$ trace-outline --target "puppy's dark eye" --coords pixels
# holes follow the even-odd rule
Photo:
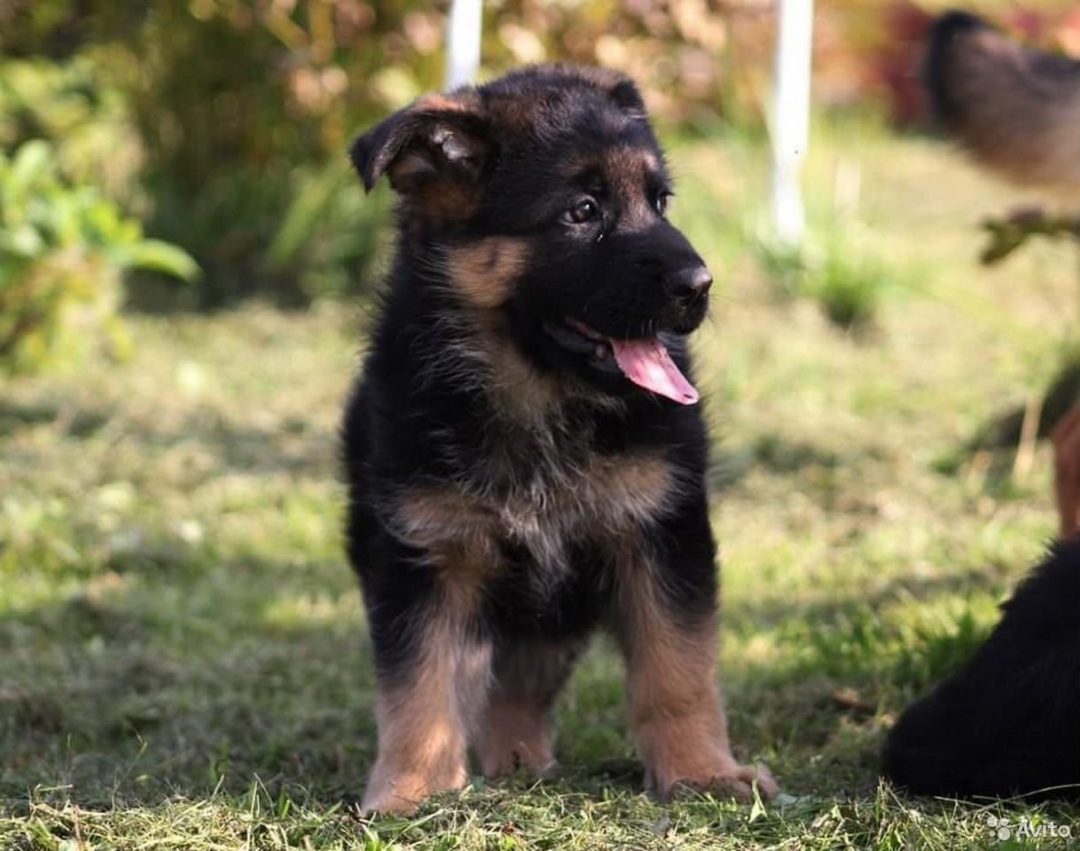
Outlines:
[[[583,224],[599,218],[600,212],[598,205],[592,198],[583,198],[574,204],[564,215],[564,219],[568,222],[574,224]]]
[[[662,216],[666,215],[669,200],[673,195],[673,193],[667,190],[662,190],[657,194],[655,202],[655,208],[658,214]]]

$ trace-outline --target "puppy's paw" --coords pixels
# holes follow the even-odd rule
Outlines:
[[[549,772],[555,764],[548,720],[542,712],[532,707],[504,702],[500,702],[489,708],[486,726],[477,749],[482,771],[486,777],[495,777],[510,774],[523,770],[530,774],[540,776]]]
[[[759,797],[765,801],[773,799],[780,791],[779,785],[767,767],[761,764],[741,765],[734,763],[731,771],[710,780],[707,789],[727,794],[739,801],[752,802],[755,796],[755,786]]]
[[[441,778],[434,778],[414,773],[406,773],[393,776],[381,776],[377,773],[369,783],[361,805],[361,815],[386,814],[406,815],[415,811],[424,800],[438,792],[459,790],[465,786],[467,779],[464,769],[458,775]]]
[[[485,777],[492,778],[506,776],[522,771],[532,776],[542,777],[550,774],[555,767],[556,763],[549,749],[531,747],[523,742],[508,742],[496,747],[488,744],[481,752],[481,769]]]
[[[765,800],[773,799],[780,791],[780,787],[767,768],[761,764],[741,765],[729,756],[702,762],[696,762],[680,766],[672,764],[657,767],[646,773],[646,784],[661,800],[668,800],[681,788],[712,791],[733,797],[737,800],[747,802],[753,801],[755,785],[760,797]]]

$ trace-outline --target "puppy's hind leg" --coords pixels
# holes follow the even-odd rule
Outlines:
[[[482,772],[489,777],[508,774],[522,768],[533,774],[542,774],[553,766],[554,760],[550,713],[556,699],[585,643],[583,639],[525,641],[496,648],[494,666],[495,678],[479,733],[478,751]]]

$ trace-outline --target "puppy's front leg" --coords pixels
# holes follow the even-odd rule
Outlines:
[[[665,519],[658,533],[649,535],[653,547],[625,552],[619,562],[616,631],[626,660],[631,725],[644,766],[646,786],[665,799],[679,785],[720,788],[741,799],[750,799],[755,781],[762,797],[773,797],[780,789],[765,767],[739,765],[732,754],[715,669],[717,651],[716,584],[713,544],[703,495],[674,518]]]
[[[471,596],[439,583],[432,597],[372,628],[379,676],[376,709],[378,729],[378,752],[361,807],[366,812],[409,812],[434,793],[462,788],[467,781],[466,750],[469,730],[482,703],[490,674],[490,645],[478,637],[470,604]]]

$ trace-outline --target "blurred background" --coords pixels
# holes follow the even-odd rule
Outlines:
[[[75,829],[69,803],[102,811],[79,828],[102,847],[131,847],[152,830],[183,847],[305,847],[305,836],[357,836],[334,803],[358,792],[373,749],[372,677],[359,599],[342,551],[339,414],[363,348],[373,298],[392,251],[388,187],[365,197],[344,153],[354,135],[443,81],[447,4],[391,0],[0,0],[0,768],[0,816],[0,846],[56,849]],[[992,267],[979,266],[984,219],[1040,199],[983,174],[932,128],[918,81],[924,35],[943,1],[818,0],[814,19],[812,125],[802,178],[808,227],[798,246],[776,241],[770,211],[770,117],[778,8],[771,0],[495,0],[484,4],[482,78],[525,63],[564,60],[622,68],[640,82],[679,181],[671,212],[717,277],[711,319],[696,337],[697,376],[714,429],[713,521],[725,555],[724,662],[735,742],[766,762],[803,803],[785,818],[689,805],[670,821],[732,836],[806,847],[905,847],[899,836],[949,831],[940,847],[985,847],[961,843],[957,815],[921,815],[878,788],[876,752],[892,718],[913,696],[953,669],[990,631],[998,604],[1054,532],[1043,412],[1076,398],[1080,304],[1074,239],[1038,239]],[[606,759],[631,756],[616,653],[602,643],[590,653],[559,707],[560,753],[571,779],[535,789],[476,788],[469,803],[475,839],[458,843],[452,807],[392,838],[405,845],[442,835],[442,848],[517,848],[500,812],[514,805],[519,825],[550,811],[551,848],[573,827],[602,847],[651,847],[661,812],[638,793],[637,770],[603,768]],[[1034,44],[1080,58],[1080,14],[1074,2],[979,0],[976,11]],[[584,790],[626,809],[577,823],[546,797]],[[281,826],[280,844],[251,840],[251,819]],[[838,811],[839,795],[877,797],[878,805]]]
[[[134,4],[56,0],[4,0],[0,5],[0,153],[4,157],[3,296],[0,313],[0,367],[32,368],[59,339],[37,339],[63,331],[40,327],[56,309],[33,306],[34,299],[94,303],[94,322],[119,330],[111,315],[123,304],[145,309],[217,309],[253,296],[296,308],[320,299],[367,293],[388,245],[379,228],[389,207],[382,192],[365,202],[348,174],[343,153],[353,134],[443,82],[446,4],[352,0],[153,0]],[[542,2],[503,0],[485,4],[482,75],[486,78],[523,63],[563,60],[619,67],[639,80],[666,139],[732,136],[765,141],[776,23],[773,0],[665,0]],[[918,80],[921,42],[930,14],[944,4],[932,2],[818,0],[814,36],[814,100],[818,121],[849,118],[909,134],[927,126]],[[1080,51],[1080,13],[1059,2],[979,3],[979,7],[1016,31],[1057,49]],[[57,257],[80,243],[89,249],[73,267]],[[67,216],[74,231],[60,238],[48,216]],[[32,222],[22,215],[30,202],[39,210]],[[162,276],[189,280],[183,287],[161,282]]]

